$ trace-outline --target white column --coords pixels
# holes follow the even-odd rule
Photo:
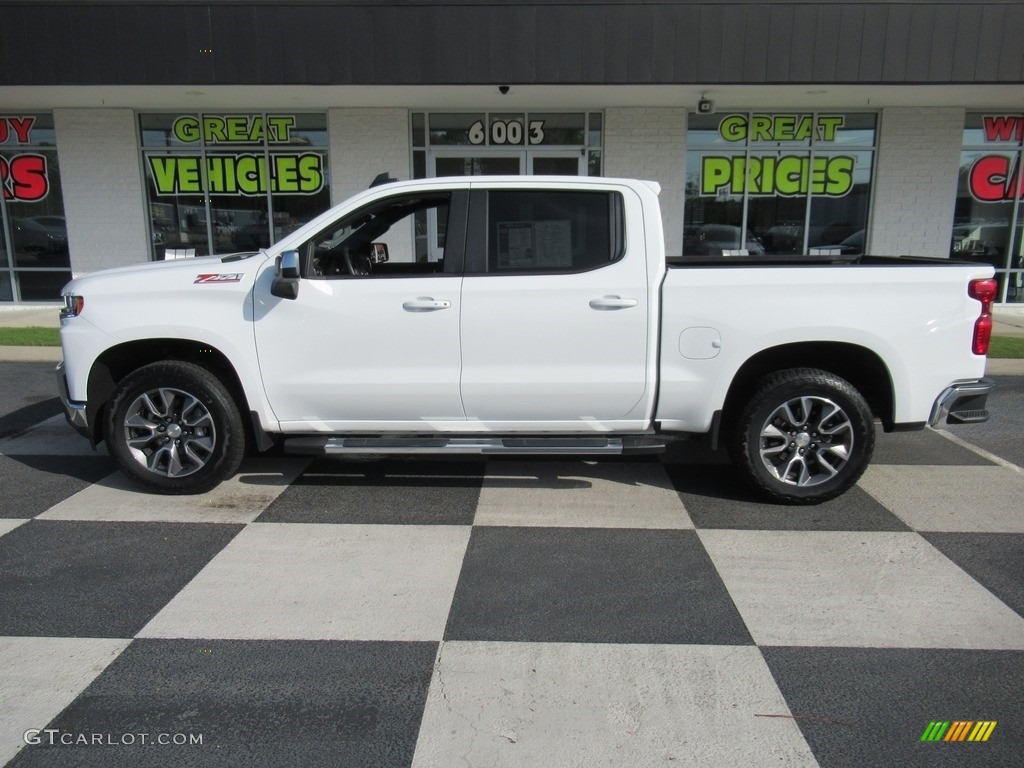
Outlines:
[[[605,110],[603,176],[633,178],[658,181],[662,188],[660,199],[668,255],[679,255],[682,251],[682,241],[685,177],[686,130],[686,110],[681,108],[610,108]]]
[[[56,109],[54,115],[61,181],[68,232],[71,267],[73,275],[150,260],[150,248],[147,239],[146,207],[141,175],[135,113],[128,109]]]

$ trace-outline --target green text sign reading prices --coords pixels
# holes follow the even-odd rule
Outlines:
[[[853,189],[856,157],[830,154],[812,157],[808,153],[785,155],[744,156],[730,155],[704,155],[701,159],[701,196],[736,195],[789,197],[810,194],[819,196],[843,197]],[[719,134],[726,141],[753,147],[762,142],[776,143],[814,140],[819,143],[834,141],[845,120],[842,115],[753,115],[737,114],[724,117],[719,124]]]

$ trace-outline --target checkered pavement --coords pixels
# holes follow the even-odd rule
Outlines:
[[[1024,764],[1024,475],[931,432],[882,436],[873,467],[848,495],[814,508],[768,506],[748,497],[730,466],[692,463],[682,453],[655,459],[328,462],[277,458],[250,459],[238,476],[203,497],[159,497],[133,491],[104,453],[91,453],[56,416],[0,445],[0,762],[15,766],[576,766],[1007,766]],[[986,743],[921,743],[921,734],[933,720],[995,720],[999,723]],[[153,743],[199,737],[202,743]]]

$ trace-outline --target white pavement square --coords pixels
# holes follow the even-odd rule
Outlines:
[[[672,529],[693,529],[693,524],[683,504],[660,463],[586,462],[489,462],[481,491],[474,523],[478,525],[505,526],[585,527]]]
[[[914,529],[921,531],[1008,533],[1024,533],[1024,476],[1002,466],[963,467],[959,466],[909,466],[878,465],[870,467],[859,482],[860,486]]]
[[[248,526],[143,629],[139,637],[184,638],[348,640],[441,640],[470,535],[470,526],[407,526],[268,523]]]
[[[130,640],[35,637],[0,637],[0,764],[5,764],[25,745],[24,734],[30,729],[44,729],[50,721],[74,700],[129,644]]]
[[[448,642],[440,646],[413,763],[414,768],[447,768],[453,765],[529,768],[540,766],[633,767],[663,765],[724,766],[817,766],[791,714],[758,648],[745,646],[649,645]]]
[[[916,533],[816,532],[703,530],[697,532],[757,645],[1001,649],[1024,650],[1024,620]]]
[[[39,515],[37,519],[93,521],[216,523],[249,523],[256,519],[299,475],[308,463],[306,459],[247,459],[236,475],[205,494],[173,496],[161,496],[142,491],[118,471],[72,496]]]
[[[29,521],[24,519],[0,519],[0,537]]]

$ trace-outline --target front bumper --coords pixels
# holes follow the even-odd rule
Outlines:
[[[954,384],[942,392],[933,405],[929,425],[933,427],[945,424],[965,424],[986,422],[989,418],[989,413],[986,409],[987,396],[994,386],[993,379],[983,378],[977,381]]]
[[[72,400],[70,398],[68,385],[64,370],[64,365],[63,361],[57,365],[55,370],[58,392],[65,416],[69,424],[78,432],[86,438],[91,439],[86,403]]]

